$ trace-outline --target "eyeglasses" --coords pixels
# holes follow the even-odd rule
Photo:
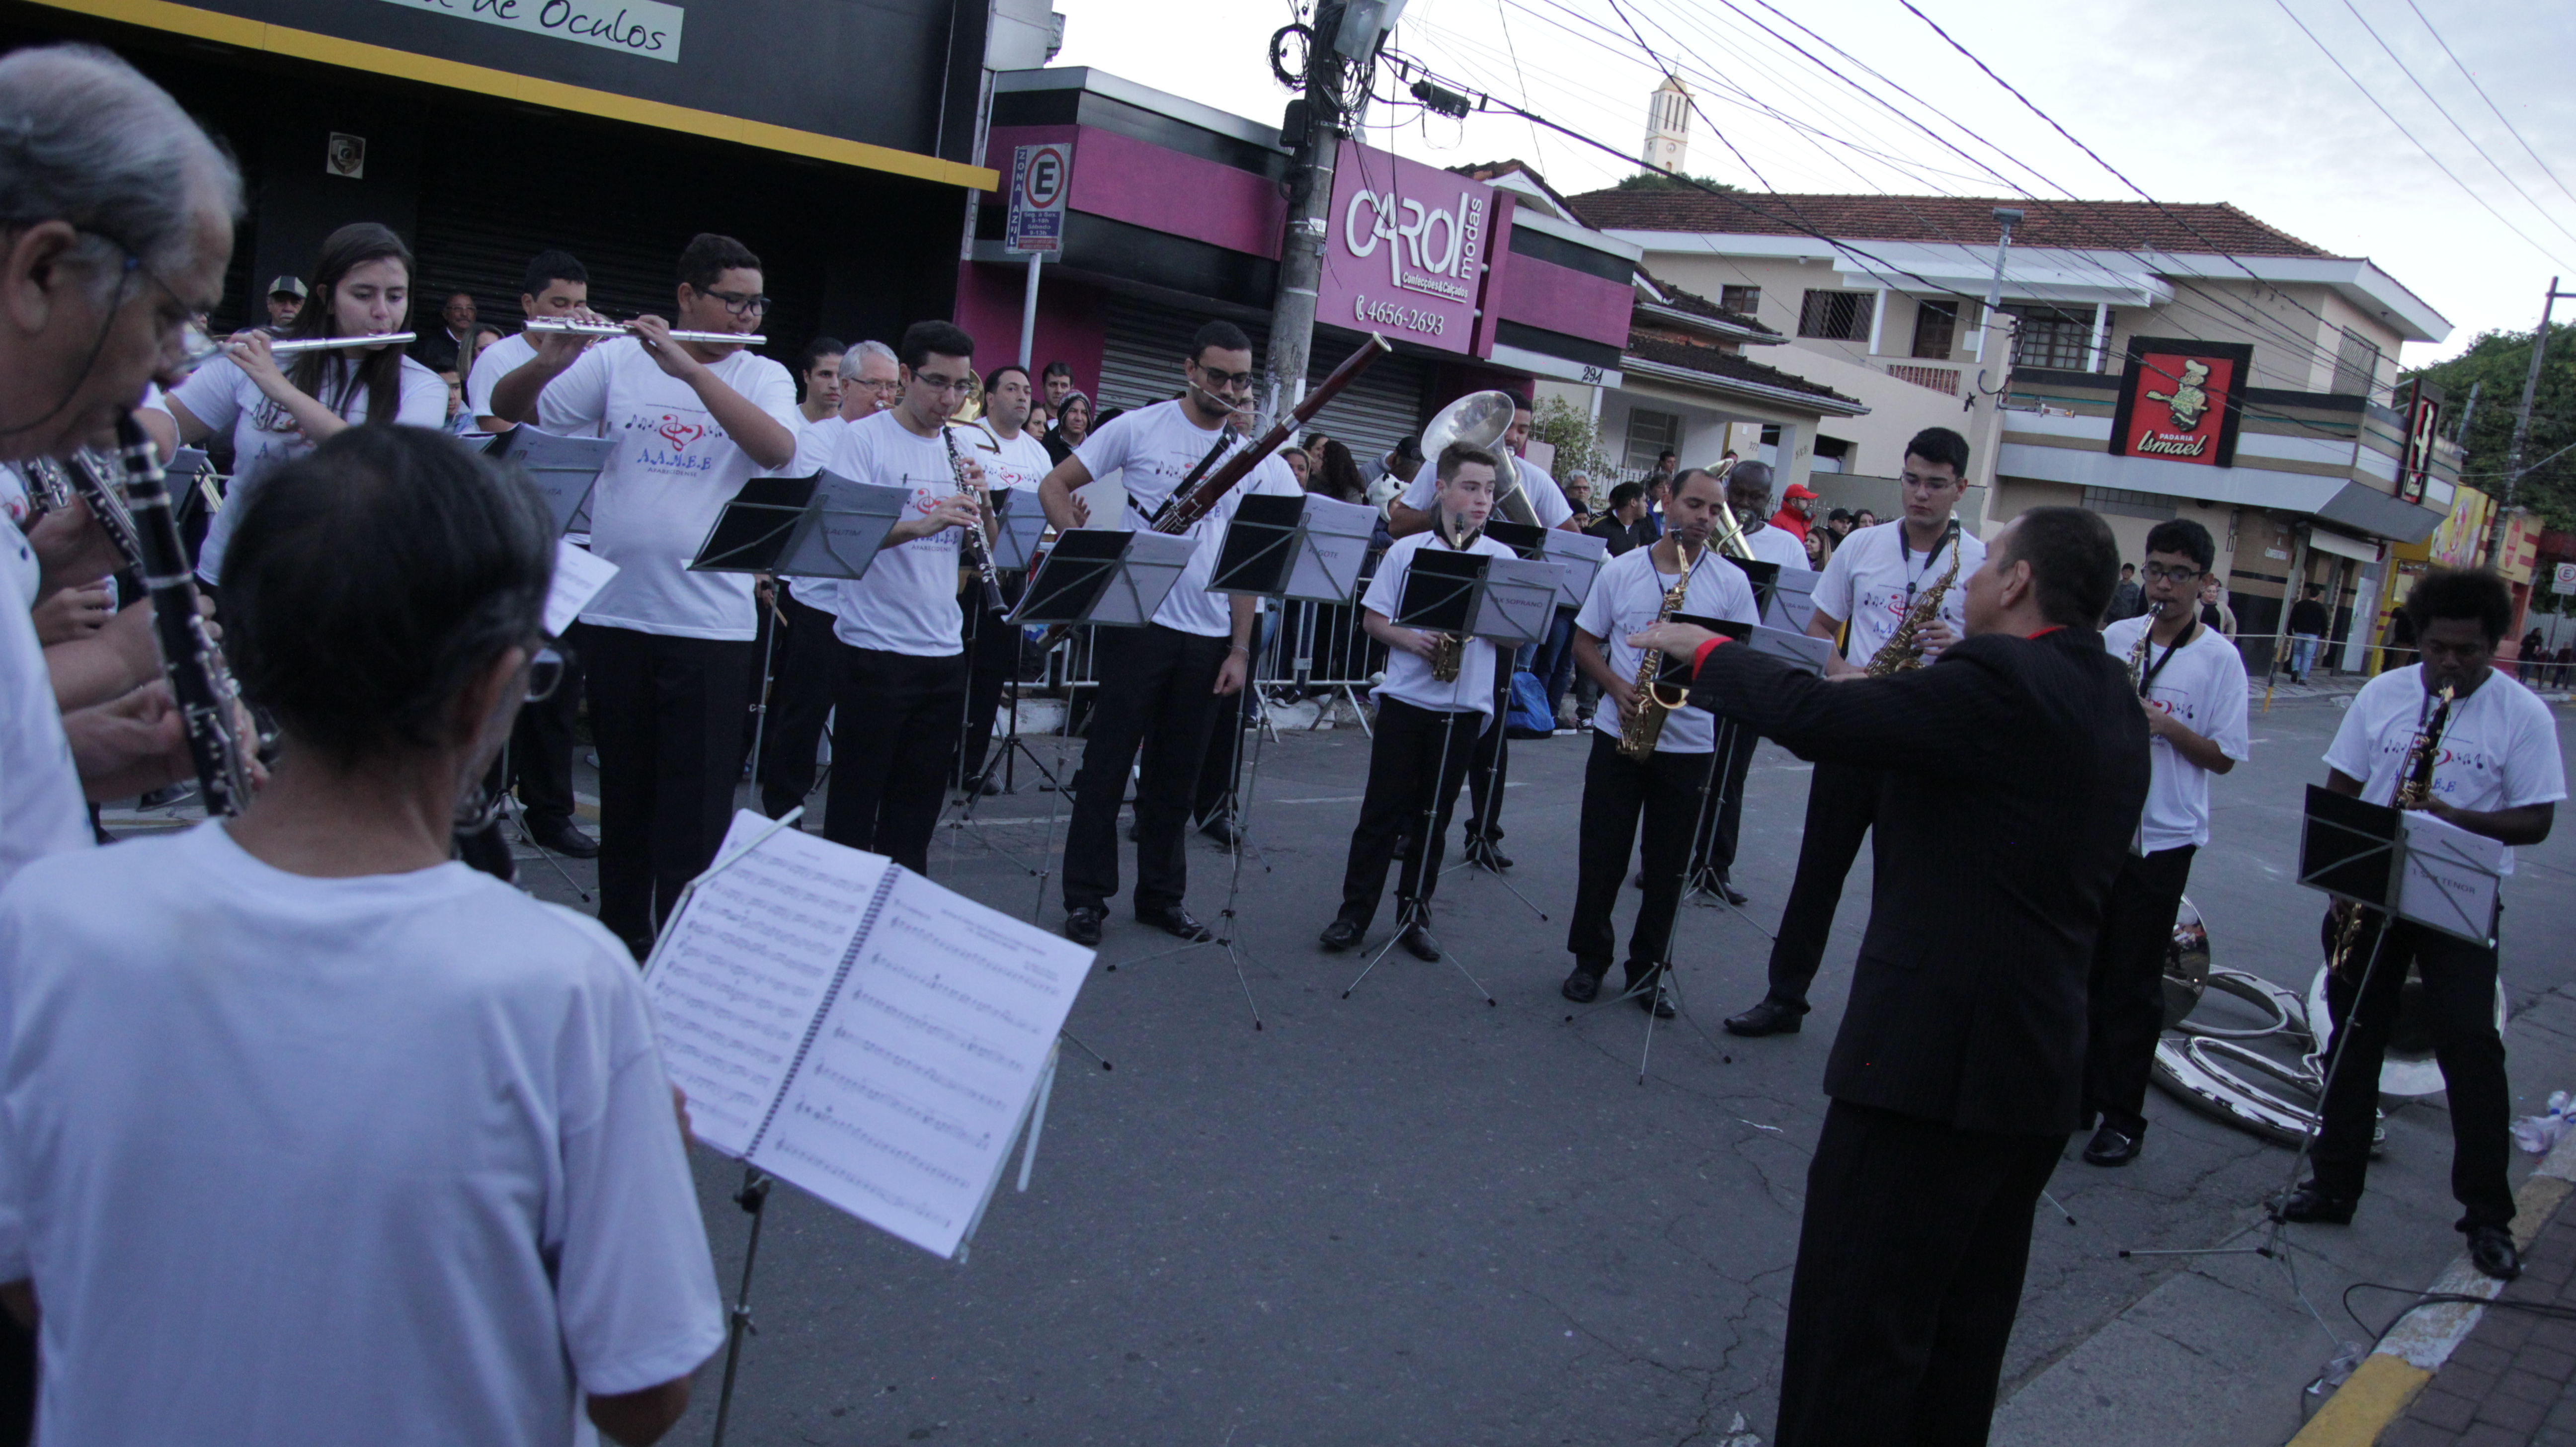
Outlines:
[[[771,308],[773,299],[765,294],[740,295],[709,289],[701,294],[721,302],[733,316],[742,317],[763,315]]]
[[[2149,562],[2141,568],[2142,577],[2148,582],[2168,581],[2179,584],[2191,582],[2202,575],[2199,568],[2170,567]]]
[[[1205,385],[1212,391],[1240,387],[1249,387],[1256,378],[1253,371],[1233,372],[1219,370],[1195,363],[1206,380]]]
[[[910,380],[936,395],[952,393],[965,393],[972,389],[974,380],[971,376],[951,379],[932,373],[915,372]]]

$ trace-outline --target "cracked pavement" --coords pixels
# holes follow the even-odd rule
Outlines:
[[[1724,1036],[1718,1020],[1760,997],[1768,940],[1727,909],[1686,905],[1679,931],[1683,1019],[1656,1026],[1644,1085],[1645,1015],[1629,1003],[1571,1007],[1558,996],[1585,738],[1516,743],[1505,821],[1514,884],[1548,920],[1488,876],[1453,873],[1440,886],[1437,935],[1500,1004],[1490,1009],[1458,969],[1393,952],[1344,1000],[1368,954],[1322,955],[1366,762],[1366,738],[1343,729],[1265,743],[1239,910],[1244,982],[1214,946],[1148,959],[1166,944],[1114,906],[1101,959],[1068,1024],[1114,1071],[1067,1049],[1031,1191],[997,1195],[965,1264],[937,1261],[784,1186],[772,1194],[731,1430],[736,1442],[1152,1444],[1683,1444],[1740,1447],[1734,1417],[1768,1438],[1807,1159],[1825,1107],[1818,1088],[1868,904],[1868,855],[1851,878],[1805,1032],[1758,1041]],[[2300,1388],[2333,1350],[2274,1266],[2250,1255],[2119,1259],[2117,1249],[2243,1244],[2290,1154],[2153,1093],[2145,1156],[2127,1171],[2063,1164],[2049,1188],[2078,1224],[2042,1206],[1996,1441],[2279,1443],[2297,1426]],[[2341,712],[2323,699],[2280,704],[2254,720],[2255,758],[2213,787],[2217,841],[2196,860],[2192,895],[2210,921],[2218,962],[2306,988],[2323,901],[2288,882],[2300,795]],[[2459,1250],[2447,1188],[2448,1127],[2439,1098],[2398,1110],[2358,1223],[2303,1234],[2298,1277],[2338,1337],[2367,1341],[2336,1300],[2351,1280],[2425,1284]],[[2518,1115],[2576,1079],[2576,954],[2576,841],[2564,826],[2508,884],[2505,958]],[[1018,788],[934,845],[932,877],[1025,918],[1049,799],[1022,758]],[[1774,925],[1793,871],[1807,769],[1768,745],[1751,773],[1737,878],[1761,927]],[[730,1201],[740,1168],[700,1150],[695,1159],[721,1286],[735,1291],[748,1221]],[[1191,910],[1214,923],[1227,895],[1227,856],[1191,837]],[[674,1442],[706,1439],[719,1385],[711,1367]],[[571,902],[549,866],[522,861],[523,883]],[[1040,922],[1061,921],[1052,879]]]

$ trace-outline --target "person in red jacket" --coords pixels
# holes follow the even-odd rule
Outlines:
[[[1803,542],[1812,523],[1815,505],[1820,495],[1802,484],[1793,484],[1785,490],[1783,507],[1771,520],[1771,525],[1782,529]]]

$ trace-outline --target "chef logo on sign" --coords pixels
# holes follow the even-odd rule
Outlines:
[[[2252,364],[2251,345],[2137,337],[2131,339],[2109,447],[2112,454],[2221,468],[2232,465],[2245,384]]]

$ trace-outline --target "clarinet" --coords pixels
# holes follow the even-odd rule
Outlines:
[[[153,443],[128,414],[116,422],[124,485],[131,511],[83,468],[70,469],[76,486],[143,578],[153,613],[158,650],[179,707],[183,730],[209,817],[238,815],[250,797],[249,779],[233,728],[240,693],[217,645],[207,632]]]
[[[962,529],[966,536],[963,545],[969,561],[978,571],[982,604],[986,611],[998,613],[1006,609],[993,558],[979,517],[977,522]],[[966,482],[962,459],[955,445],[951,428],[943,421],[940,431],[955,482],[960,492],[970,493],[982,504],[989,507],[989,494],[973,493]]]

